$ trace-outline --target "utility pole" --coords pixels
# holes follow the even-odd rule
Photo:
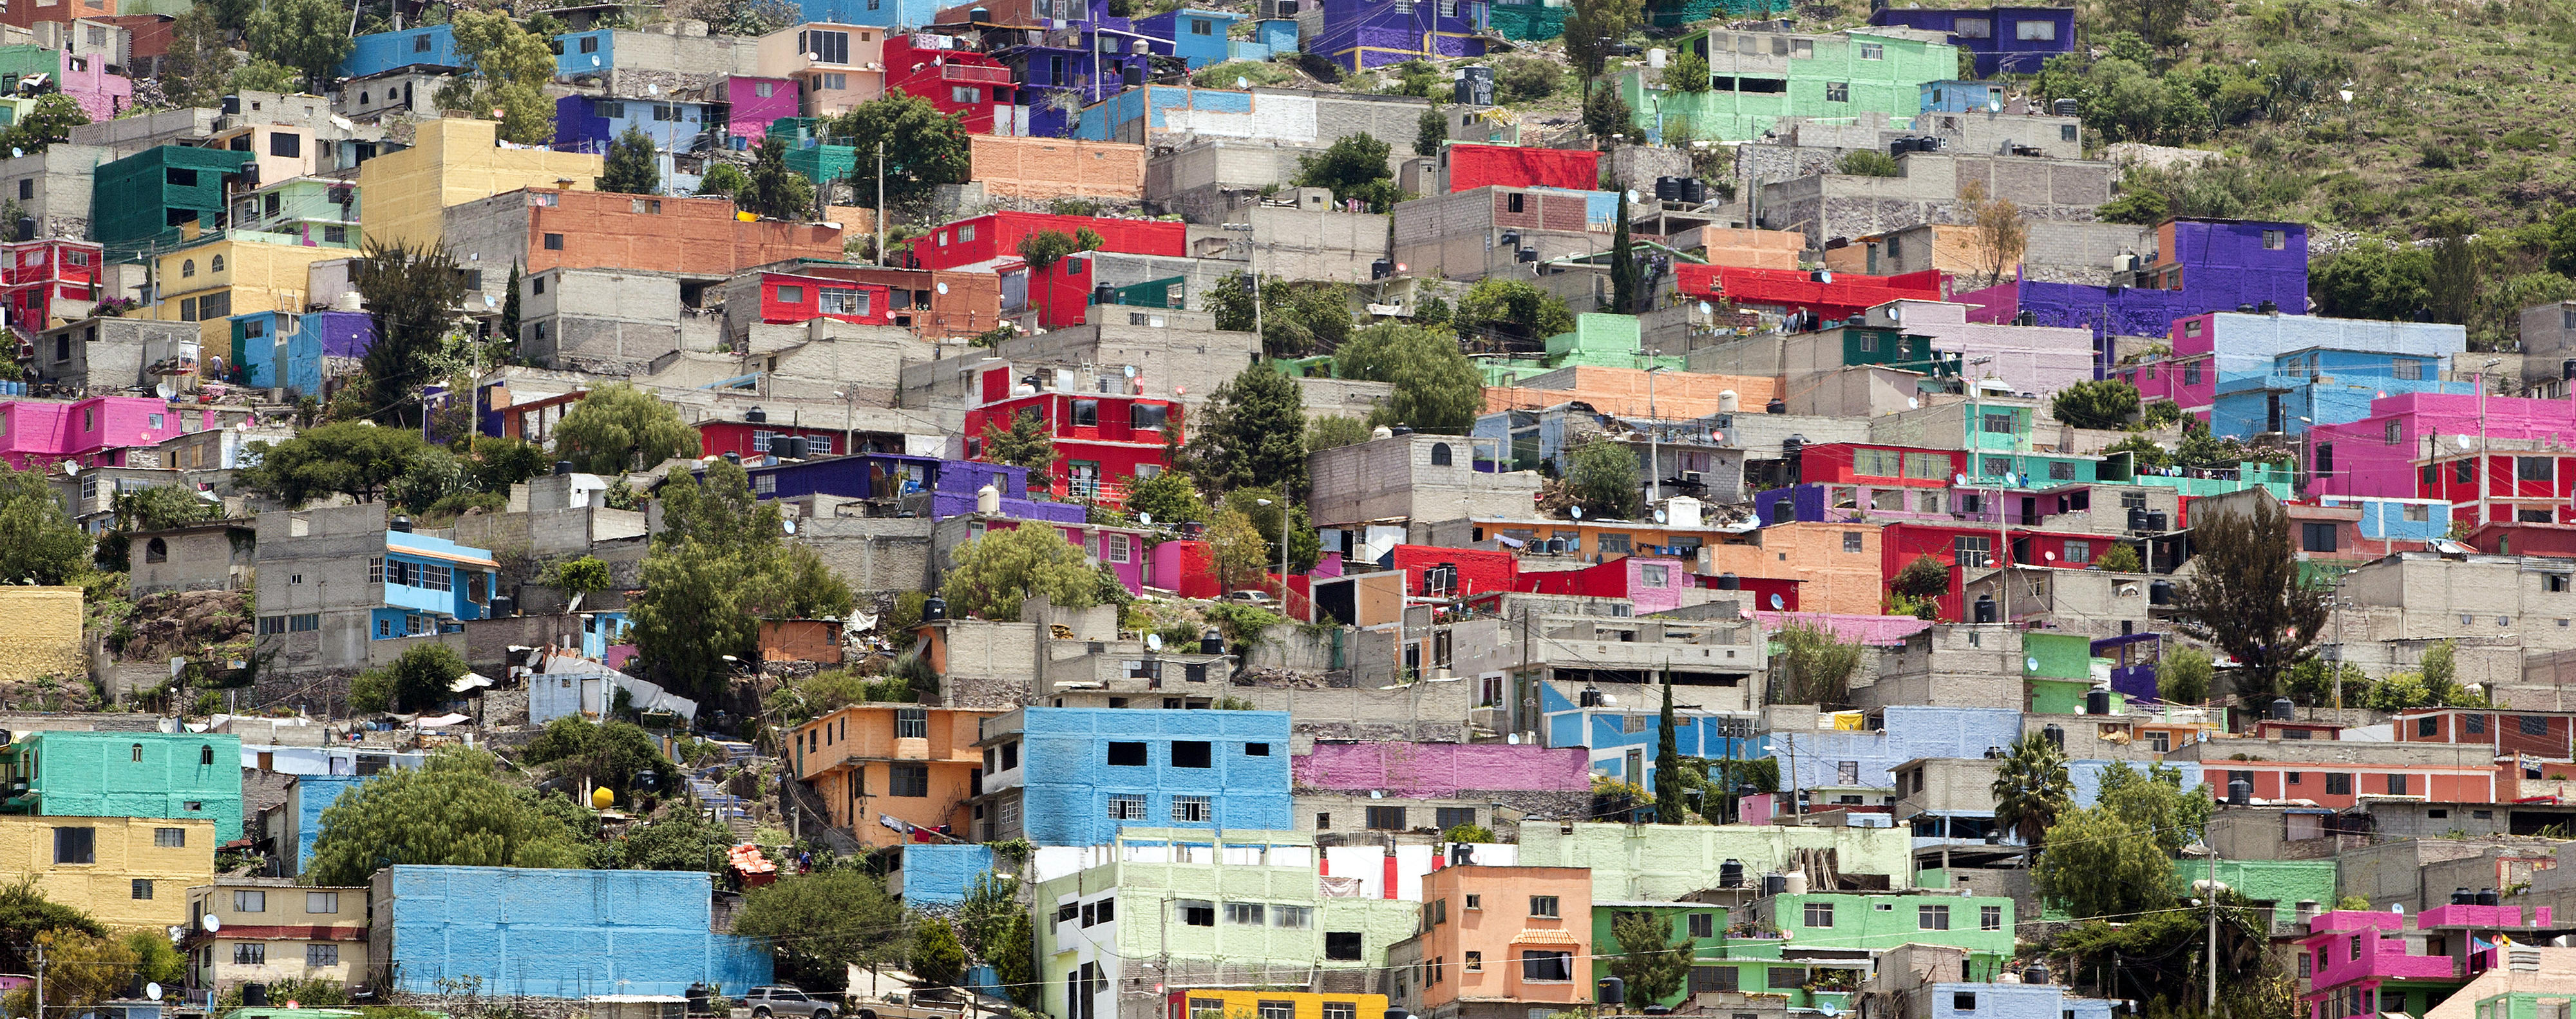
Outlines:
[[[36,1019],[42,1019],[44,1012],[46,974],[48,965],[46,957],[46,943],[40,939],[35,941],[36,966],[35,1001]]]
[[[2217,984],[2216,965],[2216,896],[2218,885],[2216,878],[2217,851],[2213,845],[2208,845],[2209,877],[2204,890],[2204,897],[2207,908],[2205,960],[2205,994],[2204,1017],[2214,1016]]]
[[[880,138],[876,147],[876,196],[875,223],[877,264],[881,267],[889,265],[886,243],[886,230],[884,141]]]

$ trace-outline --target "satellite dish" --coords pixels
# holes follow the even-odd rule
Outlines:
[[[217,915],[208,914],[202,917],[201,924],[202,928],[209,933],[220,932],[222,923]]]
[[[1148,650],[1158,652],[1163,648],[1163,641],[1159,633],[1148,633],[1145,638],[1145,644]]]
[[[1248,88],[1250,84],[1247,77],[1243,76],[1238,76],[1235,80],[1236,87],[1239,89]]]
[[[145,995],[149,1000],[160,1001],[163,995],[163,988],[156,982],[151,982],[146,984]]]
[[[792,520],[785,520],[781,522],[786,533],[792,535],[796,533],[797,529],[796,521]]]
[[[1583,508],[1579,505],[1570,507],[1570,512],[1573,518],[1578,520],[1582,518],[1583,514]]]
[[[2464,434],[2456,437],[2456,441],[2458,446],[2463,449],[2471,448],[2471,437]]]
[[[1954,484],[1963,487],[1968,484],[1968,477],[1963,473],[1954,473]]]
[[[1698,303],[1698,310],[1700,314],[1705,315],[1713,314],[1713,307],[1708,301],[1702,301]]]
[[[171,398],[176,394],[175,387],[165,381],[156,385],[155,390],[156,395],[165,401]]]
[[[2057,556],[2054,552],[2044,552],[2043,555],[2044,560],[2052,562],[2056,560]]]
[[[658,84],[647,83],[646,90],[649,96],[658,96],[659,92]]]
[[[934,286],[937,293],[944,295],[949,292],[949,284],[945,282],[939,282]]]
[[[1665,509],[1660,508],[1655,511],[1654,516],[1656,523],[1662,524],[1667,522],[1667,513]]]
[[[1768,600],[1771,607],[1774,611],[1779,611],[1783,609],[1784,605],[1784,600],[1781,594],[1775,592],[1770,595]]]
[[[2039,668],[2039,660],[2034,656],[2029,656],[2025,658],[2025,664],[2026,670],[2035,671]]]
[[[66,476],[76,476],[80,469],[78,462],[66,460],[60,464]]]
[[[1139,512],[1138,517],[1140,523],[1149,526],[1153,523],[1150,512]]]
[[[1829,1017],[1837,1015],[1839,1010],[1836,1005],[1829,1000],[1819,1001],[1818,1008],[1819,1012],[1823,1015]]]

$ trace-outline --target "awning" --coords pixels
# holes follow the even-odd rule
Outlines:
[[[448,714],[432,717],[422,717],[415,720],[414,724],[415,728],[436,728],[456,725],[470,720],[470,716],[462,714]]]
[[[1580,947],[1580,942],[1574,935],[1567,931],[1559,929],[1524,929],[1510,941],[1513,945],[1546,945],[1570,947]]]
[[[468,672],[449,684],[451,692],[461,693],[474,689],[492,686],[494,680],[473,672]]]

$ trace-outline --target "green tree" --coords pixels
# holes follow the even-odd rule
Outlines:
[[[576,559],[564,562],[553,571],[552,584],[569,595],[584,595],[606,589],[612,583],[608,565],[594,556],[585,555]]]
[[[2475,236],[2477,222],[2464,213],[2454,212],[2436,216],[2428,226],[2431,272],[2428,278],[2427,308],[2433,321],[2468,325],[2474,312],[2480,287],[2485,280],[2485,250]]]
[[[119,940],[135,958],[134,979],[176,986],[185,978],[187,958],[179,953],[167,936],[159,932],[138,930],[127,933]]]
[[[860,104],[829,122],[827,134],[860,146],[848,179],[859,204],[874,207],[877,199],[876,146],[881,145],[885,160],[885,196],[888,203],[909,203],[929,197],[937,185],[967,183],[971,170],[968,135],[959,116],[943,113],[927,99],[891,91],[887,97]]]
[[[1613,291],[1611,312],[1626,315],[1637,314],[1640,310],[1638,303],[1639,270],[1630,233],[1627,190],[1623,188],[1617,194],[1613,240],[1609,255],[1611,260],[1610,275]]]
[[[1576,75],[1588,81],[1603,78],[1610,53],[1600,40],[1622,41],[1644,22],[1643,0],[1573,0],[1562,34],[1567,57]],[[1595,94],[1616,89],[1594,88]]]
[[[1850,176],[1892,178],[1902,176],[1903,172],[1901,165],[1890,154],[1874,149],[1859,149],[1847,153],[1836,163],[1836,172]]]
[[[740,168],[729,163],[717,163],[708,167],[701,179],[701,184],[696,194],[700,196],[721,196],[731,198],[737,197],[749,184],[749,178]]]
[[[1356,200],[1367,202],[1370,212],[1386,213],[1402,195],[1393,181],[1388,162],[1392,146],[1364,132],[1360,132],[1337,139],[1324,152],[1301,157],[1298,172],[1291,183],[1300,187],[1317,187],[1330,189],[1336,202]]]
[[[1820,624],[1794,619],[1781,628],[1776,635],[1782,649],[1778,659],[1783,681],[1782,690],[1787,703],[1838,706],[1849,703],[1849,678],[1859,665],[1863,649],[1859,643],[1845,640]]]
[[[2167,652],[2158,669],[2158,694],[2164,701],[2177,704],[2202,704],[2208,699],[2214,674],[2213,661],[2207,652],[2195,647],[2181,646]]]
[[[37,934],[33,941],[44,948],[47,968],[45,1009],[61,1008],[68,1015],[84,1015],[101,1002],[117,997],[130,983],[138,960],[133,950],[120,940],[110,937],[60,930]],[[33,989],[21,987],[0,1000],[0,1006],[20,1012],[34,1012]]]
[[[277,444],[254,441],[248,447],[259,456],[257,465],[236,472],[235,479],[240,487],[297,507],[323,494],[342,493],[362,502],[374,501],[427,453],[427,445],[414,430],[396,427],[380,427],[371,421],[346,421],[315,427]]]
[[[2288,516],[2272,499],[2256,499],[2251,512],[2196,515],[2193,524],[2197,572],[2176,591],[2176,615],[2186,631],[2238,660],[2237,693],[2259,700],[2274,696],[2282,672],[2307,657],[2327,615],[2323,591],[2299,583],[2299,565],[2291,542]]]
[[[226,22],[217,15],[214,4],[194,4],[170,23],[171,36],[159,78],[165,100],[175,107],[212,107],[218,102],[223,85],[230,80],[238,61],[227,40]]]
[[[1307,424],[1306,446],[1309,453],[1363,443],[1371,440],[1373,430],[1370,423],[1362,419],[1338,415],[1332,415],[1312,419]]]
[[[1561,63],[1522,55],[1507,55],[1496,61],[1496,101],[1505,106],[1544,100],[1553,97],[1564,85],[1566,69]]]
[[[2129,918],[2163,907],[2173,901],[2176,879],[2170,857],[2135,824],[2113,812],[2099,807],[2071,812],[2046,830],[2046,849],[2032,865],[2032,885],[2045,901],[2079,920]]]
[[[292,93],[303,89],[303,74],[299,69],[264,59],[257,59],[242,65],[230,73],[227,85],[236,93],[243,91],[263,91],[283,93]]]
[[[526,764],[550,765],[557,776],[622,792],[636,788],[639,774],[668,767],[669,763],[643,729],[629,722],[612,720],[598,723],[576,715],[566,715],[549,722],[525,747],[520,759]]]
[[[1607,146],[1614,136],[1631,136],[1637,134],[1633,111],[1615,88],[1596,88],[1582,106],[1582,123],[1596,146]]]
[[[1059,608],[1084,608],[1098,603],[1097,574],[1081,550],[1052,527],[1034,525],[992,531],[951,551],[952,565],[943,578],[940,590],[954,615],[1017,622],[1023,600],[1042,595]]]
[[[1009,911],[996,935],[989,939],[984,949],[985,960],[994,967],[997,979],[1009,997],[1021,1007],[1035,1009],[1040,999],[1038,985],[1041,975],[1036,967],[1034,933],[1025,908]]]
[[[920,919],[915,930],[909,964],[910,973],[929,987],[952,987],[963,977],[966,959],[963,949],[954,930],[946,920],[935,916],[925,916]]]
[[[2072,784],[2064,751],[2040,733],[2029,733],[2014,742],[1999,763],[1990,790],[1995,801],[1994,816],[1997,825],[2035,849],[2057,837],[2052,829],[2072,807]]]
[[[523,275],[521,264],[514,260],[512,265],[497,331],[501,337],[514,343],[519,339],[521,310],[521,294]]]
[[[2143,562],[2135,547],[2128,544],[2115,542],[2094,562],[2097,569],[2108,572],[2135,573],[2143,572]]]
[[[2139,409],[2139,393],[2132,384],[2115,378],[2075,383],[2059,391],[2052,399],[2051,412],[2059,421],[2077,428],[2112,430],[2122,428]]]
[[[207,501],[185,484],[156,485],[131,492],[119,492],[112,497],[112,529],[98,541],[96,555],[102,567],[113,572],[125,572],[129,567],[128,534],[161,530],[220,518],[224,512],[221,504]]]
[[[839,988],[845,984],[848,965],[902,964],[913,952],[902,905],[886,894],[877,879],[859,867],[837,867],[784,878],[748,893],[732,925],[734,934],[771,941],[780,979],[810,990]]]
[[[634,194],[657,194],[660,188],[656,151],[652,139],[639,128],[630,125],[612,143],[604,159],[604,173],[595,180],[595,187],[602,192]]]
[[[982,458],[988,461],[1027,468],[1031,477],[1031,489],[1033,493],[1043,489],[1051,491],[1052,470],[1056,457],[1052,438],[1043,419],[1035,409],[1024,409],[1013,417],[1007,431],[988,418],[983,436]]]
[[[2365,240],[2354,244],[2312,270],[2311,290],[2316,302],[2315,314],[2341,317],[2386,320],[2409,320],[2432,306],[2436,262],[2430,252],[2410,245],[2394,247]]]
[[[2178,855],[2184,847],[2197,840],[2212,810],[2213,800],[2205,786],[2183,787],[2181,771],[2156,762],[2143,772],[2115,760],[2099,776],[2095,809],[2105,810],[2131,823],[2168,858]]]
[[[1201,538],[1208,543],[1221,588],[1227,591],[1254,589],[1257,579],[1266,575],[1271,560],[1268,546],[1247,515],[1231,505],[1217,510]]]
[[[0,147],[14,148],[30,153],[41,152],[55,142],[69,142],[71,128],[90,123],[90,118],[73,98],[57,93],[49,93],[38,98],[33,106],[18,123],[0,132]]]
[[[721,866],[735,838],[729,830],[707,820],[693,809],[675,809],[648,823],[631,829],[615,846],[622,869],[684,871],[712,871]]]
[[[548,39],[527,30],[504,10],[485,13],[458,9],[451,21],[458,57],[474,71],[442,87],[436,101],[444,108],[470,111],[480,119],[500,110],[498,135],[501,140],[530,146],[553,142],[555,103],[544,90],[554,80],[557,63]]]
[[[1623,442],[1596,434],[1567,454],[1566,481],[1588,516],[1634,520],[1642,506],[1642,471],[1636,452]]]
[[[252,56],[299,70],[309,91],[317,92],[332,79],[334,69],[354,48],[348,29],[348,9],[335,0],[269,0],[252,9],[244,29]]]
[[[2374,684],[2360,668],[2349,663],[2331,662],[2312,657],[2285,672],[2285,689],[2294,700],[2303,705],[2341,707],[2347,705],[2359,706],[2371,703]]]
[[[1662,1003],[1680,993],[1691,966],[1695,950],[1692,940],[1674,937],[1669,917],[1650,911],[1626,911],[1614,913],[1613,932],[1620,952],[1605,961],[1607,969],[1624,982],[1627,999],[1641,1005]]]
[[[1055,230],[1038,230],[1023,238],[1017,246],[1017,250],[1033,274],[1042,274],[1066,256],[1082,251],[1096,249],[1101,243],[1098,235],[1085,228],[1082,232],[1086,237],[1081,238]]]
[[[107,928],[84,911],[72,906],[50,900],[36,884],[36,875],[27,872],[0,886],[0,964],[16,967],[18,972],[33,972],[33,956],[29,949],[38,935],[85,935],[95,937],[107,935]]]
[[[1684,810],[1681,790],[1684,783],[1674,714],[1672,684],[1668,673],[1663,683],[1663,698],[1658,723],[1658,748],[1653,779],[1657,807],[1656,820],[1661,823],[1680,823]]]
[[[1483,409],[1483,380],[1480,372],[1464,355],[1454,337],[1446,331],[1386,321],[1357,331],[1334,357],[1343,378],[1392,383],[1394,392],[1388,404],[1371,414],[1369,425],[1409,425],[1421,431],[1465,435]]]
[[[615,475],[631,469],[647,469],[670,459],[694,456],[699,450],[697,438],[679,419],[670,406],[646,392],[621,382],[590,389],[558,423],[555,433],[558,452],[588,473]]]
[[[1416,154],[1426,156],[1437,155],[1443,142],[1447,140],[1447,117],[1436,104],[1425,109],[1418,119],[1417,134],[1413,147]]]
[[[455,680],[470,671],[468,665],[454,649],[442,644],[424,644],[407,649],[386,671],[394,701],[392,710],[407,712],[423,712],[455,698],[448,686]]]
[[[660,492],[665,529],[656,534],[642,566],[640,592],[629,609],[635,642],[648,679],[667,688],[702,697],[723,688],[731,671],[723,656],[749,661],[754,654],[758,620],[846,616],[856,601],[847,585],[824,567],[810,547],[785,545],[777,506],[756,501],[740,466],[719,460],[708,464],[701,477],[677,476],[665,482]]]
[[[421,768],[392,770],[341,795],[321,816],[321,829],[301,880],[309,885],[352,886],[364,883],[377,868],[397,864],[532,867],[577,867],[584,856],[570,829],[528,795],[500,782],[494,774],[499,759],[486,751],[461,745],[435,749]]]
[[[389,246],[369,241],[354,272],[353,284],[368,310],[375,338],[361,361],[369,385],[368,416],[383,424],[417,429],[421,419],[420,387],[440,381],[434,359],[445,347],[467,289],[465,274],[443,247]]]
[[[1668,63],[1663,79],[1667,86],[1675,92],[1690,94],[1708,92],[1712,86],[1712,72],[1709,62],[1694,49],[1686,47]]]
[[[1577,322],[1561,297],[1543,291],[1526,281],[1489,276],[1473,285],[1458,302],[1453,317],[1462,336],[1492,335],[1529,343],[1574,331]]]
[[[1202,492],[1222,492],[1242,487],[1267,487],[1302,493],[1306,486],[1303,393],[1295,383],[1265,364],[1249,365],[1218,389],[1201,411],[1185,456]]]
[[[1169,526],[1206,520],[1210,509],[1183,472],[1167,470],[1137,482],[1130,490],[1126,505],[1130,512],[1149,516],[1155,524]]]
[[[745,184],[735,196],[738,208],[762,217],[786,220],[806,220],[813,212],[815,200],[812,183],[784,165],[785,144],[777,135],[763,138],[755,150],[753,166]]]
[[[1292,500],[1284,499],[1275,487],[1238,488],[1224,494],[1222,504],[1245,516],[1255,529],[1263,546],[1263,562],[1275,566],[1279,561],[1278,543],[1284,526],[1290,535],[1290,563],[1292,570],[1301,572],[1312,568],[1320,556],[1320,541],[1311,528],[1303,507],[1289,505]]]

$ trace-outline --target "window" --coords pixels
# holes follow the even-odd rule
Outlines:
[[[2395,378],[2402,380],[2421,380],[2423,376],[2423,361],[2411,358],[2397,358],[2392,363],[2392,372]]]
[[[316,915],[330,915],[339,913],[339,892],[306,892],[306,913]]]
[[[1996,931],[2002,929],[2002,906],[1981,906],[1980,911],[1980,931]]]
[[[1968,1012],[1976,1011],[1976,995],[1971,992],[1953,992],[1953,1011]]]
[[[1092,427],[1099,425],[1099,400],[1076,400],[1072,401],[1071,424],[1075,426]]]
[[[2472,714],[2463,716],[2465,723],[2465,731],[2470,734],[2484,734],[2486,730],[2486,716],[2479,714]]]
[[[2053,21],[2041,20],[2019,20],[2015,25],[2017,40],[2028,41],[2054,41],[2057,37],[2057,26]]]
[[[1834,924],[1834,904],[1827,902],[1811,902],[1804,903],[1804,926],[1811,928],[1832,928]]]
[[[1172,763],[1174,767],[1189,768],[1212,768],[1212,744],[1205,741],[1175,741],[1172,745]]]
[[[2550,457],[2514,457],[2516,479],[2520,481],[2554,481],[2554,469],[2555,459]]]
[[[894,715],[895,734],[897,738],[927,738],[927,709],[916,707],[909,708],[897,708]]]
[[[1169,411],[1166,405],[1138,402],[1129,404],[1130,427],[1135,429],[1150,430],[1158,430],[1166,427]]]
[[[1474,826],[1477,822],[1476,808],[1471,807],[1441,807],[1435,809],[1435,827],[1443,833],[1461,826]]]
[[[1952,35],[1962,39],[1991,39],[1993,34],[1992,19],[1985,17],[1959,17],[1953,22]]]
[[[2051,480],[2074,480],[2076,476],[2075,466],[2072,462],[2053,461],[2048,464],[2048,475]]]
[[[1688,991],[1692,994],[1733,992],[1737,990],[1738,970],[1732,966],[1694,966],[1690,969]]]
[[[1108,797],[1107,814],[1111,820],[1146,820],[1146,797],[1138,794],[1113,794]]]
[[[1174,796],[1171,809],[1171,819],[1176,822],[1191,822],[1204,823],[1212,820],[1212,806],[1210,798],[1205,796]]]
[[[1766,976],[1766,983],[1772,990],[1793,990],[1802,988],[1806,980],[1806,970],[1802,967],[1769,967]]]
[[[1883,44],[1873,43],[1860,43],[1859,48],[1859,58],[1863,60],[1884,60],[1885,56]]]
[[[2406,795],[2408,786],[2407,775],[2403,773],[2392,773],[2387,776],[2387,787],[2389,795]]]
[[[1215,926],[1215,908],[1213,903],[1196,900],[1179,900],[1174,904],[1185,925],[1192,926],[1211,927]]]
[[[560,251],[565,249],[563,235],[559,233],[544,233],[542,237],[543,250]]]
[[[1559,916],[1559,897],[1551,895],[1547,896],[1529,896],[1529,915],[1533,917],[1555,918]]]
[[[2015,433],[2014,422],[2014,415],[2008,412],[1982,413],[1982,430],[1989,434],[2011,434]]]
[[[137,900],[150,900],[154,898],[154,884],[152,880],[146,879],[133,879],[130,883],[130,898]]]
[[[1113,741],[1107,745],[1107,764],[1114,766],[1143,766],[1147,763],[1146,744],[1142,742]]]
[[[1522,979],[1526,982],[1562,982],[1572,980],[1571,953],[1562,951],[1524,950],[1521,957]]]
[[[2284,250],[2286,246],[2286,230],[2266,230],[2262,232],[2263,247],[2267,250]]]
[[[1949,906],[1945,905],[1918,906],[1918,930],[1950,930]]]
[[[1366,827],[1371,830],[1397,831],[1406,830],[1406,808],[1399,806],[1368,806],[1366,810]]]
[[[301,136],[290,132],[275,132],[270,135],[270,152],[273,157],[294,158],[301,158]]]
[[[776,299],[779,303],[794,304],[802,304],[804,300],[802,286],[782,285],[776,288]]]
[[[2335,524],[2329,523],[2306,522],[2301,524],[2302,551],[2334,553],[2337,549]]]
[[[1962,535],[1954,537],[1954,561],[1957,566],[1965,568],[1981,568],[1991,565],[1991,537]]]
[[[2352,775],[2348,773],[2340,773],[2328,772],[2325,776],[2325,792],[2329,795],[2350,795],[2352,791]]]
[[[234,945],[233,962],[237,965],[265,965],[265,943],[247,943]]]
[[[850,60],[848,33],[832,31],[808,31],[799,33],[799,49],[817,62],[832,64],[848,64]]]
[[[196,262],[192,259],[183,260],[181,274],[183,278],[193,277],[196,273]]]
[[[1849,82],[1827,82],[1826,87],[1825,101],[1841,103],[1849,102]]]
[[[233,894],[233,911],[238,912],[252,913],[265,912],[266,894],[265,890],[235,890]]]
[[[155,828],[154,833],[154,845],[158,848],[185,848],[186,842],[184,828]]]
[[[2458,484],[2466,484],[2475,482],[2475,470],[2473,461],[2465,459],[2453,461],[2453,483]]]
[[[1452,451],[1447,443],[1434,443],[1430,451],[1430,465],[1435,466],[1450,466],[1454,463]]]
[[[1862,476],[1883,477],[1895,477],[1904,467],[1903,455],[1891,450],[1863,448],[1853,451],[1853,474]]]
[[[2200,362],[2195,361],[2185,365],[2185,372],[2184,385],[2199,385],[2202,375]]]
[[[2334,443],[2322,443],[2316,445],[2315,456],[2315,471],[2319,474],[2332,474],[2334,469],[2333,461]]]
[[[309,966],[334,966],[339,964],[338,946],[333,944],[307,944],[305,948],[305,963]]]
[[[1313,911],[1311,907],[1288,905],[1274,905],[1269,907],[1273,927],[1284,929],[1309,929],[1312,924],[1312,915]]]
[[[414,37],[411,39],[413,53],[427,53],[431,51],[432,45],[432,37],[425,33]]]
[[[1107,536],[1108,561],[1117,564],[1129,563],[1131,559],[1131,535],[1113,533]]]
[[[1859,784],[1859,761],[1839,761],[1836,766],[1836,774],[1837,784],[1845,786],[1853,786]]]
[[[1327,961],[1360,961],[1363,957],[1362,933],[1357,932],[1326,932],[1324,936],[1324,956]]]
[[[90,827],[56,827],[54,831],[54,863],[59,864],[95,864],[94,844],[95,840],[95,829]]]
[[[2520,734],[2531,736],[2547,735],[2547,717],[2538,715],[2525,715],[2519,717],[2518,726]]]
[[[1505,196],[1506,204],[1506,211],[1512,213],[1523,213],[1525,207],[1524,203],[1525,195],[1518,193],[1512,193]]]
[[[923,798],[929,796],[929,779],[927,764],[894,764],[889,767],[889,794],[896,797]]]
[[[845,288],[818,288],[818,313],[830,315],[866,316],[872,313],[870,295],[863,291]]]
[[[1225,922],[1230,925],[1255,926],[1263,926],[1265,922],[1264,905],[1259,903],[1242,903],[1230,902],[1224,904],[1225,914]]]

